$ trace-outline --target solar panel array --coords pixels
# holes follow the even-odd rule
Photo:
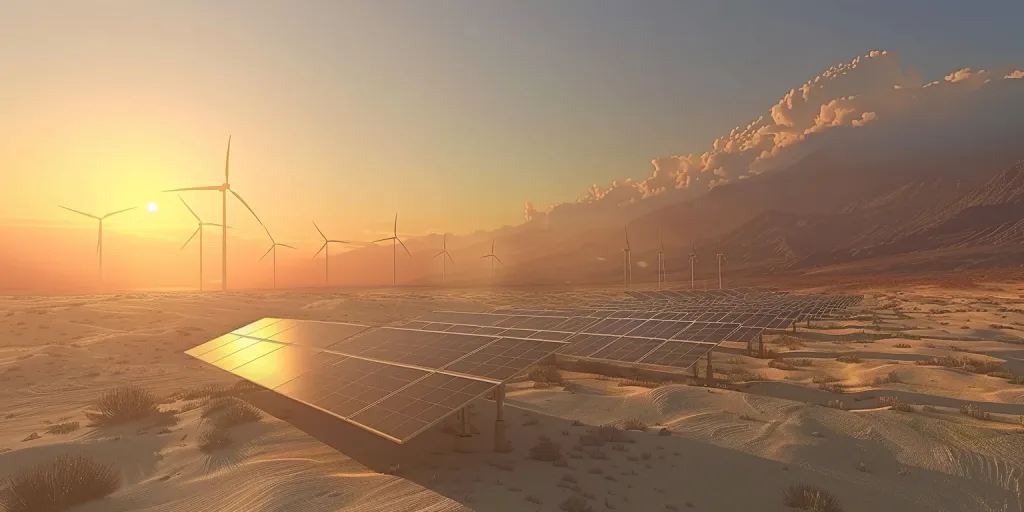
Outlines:
[[[524,339],[472,333],[424,331],[390,327],[371,329],[365,325],[264,318],[186,351],[189,355],[237,375],[268,389],[317,408],[398,443],[405,442],[491,390],[498,384],[548,356],[566,343],[541,339]]]

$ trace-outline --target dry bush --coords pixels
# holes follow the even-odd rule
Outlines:
[[[925,360],[915,361],[915,364],[922,365],[931,365],[942,366],[948,368],[965,370],[972,373],[983,374],[989,374],[1008,371],[1003,366],[1002,362],[996,361],[988,361],[967,357],[945,356],[943,357],[933,357]]]
[[[536,460],[553,462],[561,459],[561,448],[559,444],[547,438],[542,436],[537,444],[530,448],[530,457]]]
[[[816,376],[812,377],[812,382],[816,384],[825,384],[829,383],[838,382],[843,380],[837,376],[829,374],[824,375]]]
[[[850,354],[848,355],[841,356],[836,359],[839,362],[847,363],[851,364],[860,363],[861,359],[855,354]]]
[[[831,400],[825,405],[828,407],[837,409],[842,410],[846,410],[846,406],[845,405],[842,401],[836,400]]]
[[[909,344],[905,343],[899,343],[894,345],[894,348],[908,349],[913,347]]]
[[[645,431],[649,425],[645,422],[637,418],[630,418],[623,421],[620,426],[623,430],[632,431]]]
[[[198,439],[198,447],[204,453],[209,453],[230,445],[233,441],[227,429],[218,426],[214,424],[203,430]]]
[[[979,405],[973,404],[968,404],[966,405],[962,405],[960,408],[961,413],[969,416],[976,419],[988,421],[992,420],[991,414],[989,412],[983,411]]]
[[[67,434],[74,431],[78,430],[80,426],[79,422],[64,422],[52,425],[45,431],[48,434]]]
[[[260,410],[248,403],[238,399],[234,399],[234,402],[225,407],[215,419],[215,424],[224,429],[235,426],[260,420],[262,418],[262,414]]]
[[[882,396],[878,398],[878,403],[879,407],[895,407],[901,403],[898,397],[892,396]]]
[[[916,412],[915,408],[912,404],[904,403],[899,403],[892,408],[897,411],[906,412]]]
[[[0,491],[0,507],[9,512],[46,512],[64,510],[94,500],[102,498],[115,492],[120,485],[120,476],[112,465],[103,465],[86,456],[62,454],[47,462],[20,470],[9,476]]]
[[[96,412],[85,412],[87,418],[97,425],[112,425],[131,421],[147,417],[158,411],[158,402],[154,395],[142,388],[134,385],[129,385],[104,392],[94,405]]]
[[[835,497],[828,491],[818,486],[811,484],[795,484],[783,489],[783,503],[788,507],[807,512],[843,512],[843,507]]]
[[[563,390],[573,394],[577,393],[581,391],[581,387],[578,383],[574,382],[566,382],[564,385]]]
[[[560,510],[567,512],[592,512],[594,507],[582,496],[578,495],[574,495],[564,500],[560,505]]]
[[[938,409],[935,407],[931,405],[923,405],[923,410],[927,412],[937,413]]]
[[[743,382],[766,381],[770,380],[767,376],[760,372],[755,372],[745,368],[736,368],[727,370],[730,382]]]
[[[646,388],[655,389],[661,386],[661,384],[657,382],[635,379],[628,379],[619,382],[618,387],[627,387],[631,386],[636,387],[642,387]]]
[[[773,343],[780,345],[790,350],[802,347],[802,340],[798,338],[786,335],[781,335],[773,340]]]
[[[800,367],[809,367],[814,365],[813,360],[809,358],[796,358],[794,359],[788,359],[789,363],[795,366]]]
[[[820,390],[822,390],[833,393],[844,393],[847,387],[843,384],[835,382],[828,383],[823,383],[818,386]]]
[[[543,365],[533,368],[529,373],[528,379],[537,382],[542,382],[558,384],[562,383],[563,381],[560,371],[556,366],[550,365]]]
[[[617,425],[603,425],[598,427],[594,433],[597,438],[604,442],[627,442],[630,440],[623,431]]]
[[[179,399],[189,401],[207,398],[215,398],[228,395],[232,392],[229,387],[222,385],[206,385],[196,388],[176,393],[170,396]]]
[[[1024,375],[1013,375],[1013,376],[1009,378],[1009,383],[1011,384],[1020,385],[1024,385]]]
[[[236,400],[234,397],[221,396],[219,397],[209,398],[201,405],[202,409],[200,415],[201,418],[209,418],[214,414],[226,408]]]
[[[769,361],[768,366],[772,368],[789,371],[796,370],[796,366],[791,364],[784,359],[777,358]]]

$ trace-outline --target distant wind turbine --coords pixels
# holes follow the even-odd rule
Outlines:
[[[728,263],[726,256],[721,252],[716,255],[716,259],[718,264],[718,270],[719,290],[723,289],[722,274],[722,262]]]
[[[663,284],[667,284],[667,278],[664,261],[664,249],[663,238],[659,231],[659,248],[657,252],[658,260],[658,290],[662,288]]]
[[[624,285],[628,287],[631,283],[631,262],[630,253],[631,249],[628,236],[628,228],[624,228],[625,236],[625,248],[623,249],[624,277]]]
[[[273,253],[272,257],[273,277],[273,288],[276,288],[276,249],[278,246],[296,250],[296,248],[290,245],[278,243],[276,241],[272,236],[268,229],[264,228],[271,242],[271,245],[268,250],[260,259],[262,261],[268,254]]]
[[[325,252],[325,286],[329,286],[329,243],[334,243],[349,244],[349,241],[328,239],[316,224],[314,220],[314,226],[324,240],[324,243],[314,256],[313,259],[321,253],[319,252]]]
[[[199,287],[200,291],[203,291],[203,226],[221,226],[221,224],[211,223],[204,223],[200,218],[189,206],[179,194],[178,197],[191,214],[197,219],[197,228],[185,243],[181,246],[180,250],[183,250],[198,233],[199,237]]]
[[[102,291],[103,279],[103,253],[102,249],[103,231],[103,222],[105,219],[117,214],[129,211],[137,208],[138,207],[133,207],[109,213],[102,216],[97,216],[63,206],[59,205],[58,206],[66,210],[97,220],[99,228],[98,231],[98,242],[97,246],[98,262],[98,276],[99,281],[98,286]]]
[[[231,138],[229,135],[225,161],[225,179],[223,184],[214,186],[192,187],[167,190],[163,192],[174,192],[200,190],[220,191],[222,195],[222,274],[221,287],[222,291],[227,291],[227,193],[230,191],[250,212],[260,225],[266,229],[262,222],[252,209],[240,195],[230,188],[229,179],[229,164],[230,156]]]
[[[689,259],[691,267],[691,290],[695,289],[694,288],[694,267],[697,260],[698,262],[695,247],[695,243],[689,255]]]
[[[442,283],[446,282],[445,281],[446,269],[446,264],[448,260],[455,264],[446,248],[446,233],[443,237],[443,242],[442,251],[435,255],[433,258],[442,257]]]
[[[504,265],[502,260],[495,254],[494,247],[494,241],[492,240],[491,252],[481,257],[481,259],[491,258],[491,279],[493,283],[494,277],[495,271],[494,262],[496,261]]]
[[[372,243],[376,243],[389,240],[393,242],[393,284],[397,285],[397,246],[399,243],[411,258],[411,253],[398,236],[397,233],[397,220],[398,214],[396,213],[393,232],[393,236],[373,241]]]

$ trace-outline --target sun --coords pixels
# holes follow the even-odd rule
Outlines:
[[[147,210],[151,213],[153,213],[157,212],[158,208],[157,204],[153,202],[149,202],[147,206]]]

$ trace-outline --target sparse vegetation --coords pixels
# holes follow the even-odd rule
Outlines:
[[[157,399],[149,391],[134,385],[130,385],[104,392],[94,405],[96,411],[91,411],[84,413],[92,422],[98,425],[114,425],[144,418],[158,412]]]
[[[811,381],[816,384],[825,384],[829,383],[838,382],[843,380],[835,375],[827,374],[825,375],[814,376]]]
[[[40,512],[64,510],[90,501],[102,498],[116,491],[120,485],[120,476],[111,465],[103,465],[86,456],[62,454],[47,462],[18,471],[11,475],[0,490],[0,507],[9,512]]]
[[[818,486],[810,484],[795,484],[783,489],[783,503],[788,507],[807,512],[843,512],[844,510],[838,499],[833,496],[830,492]]]
[[[203,430],[198,439],[198,446],[201,451],[208,454],[230,445],[233,441],[227,429],[218,426],[215,424],[209,426]]]
[[[912,348],[910,344],[904,343],[899,343],[894,345],[894,348],[907,349]]]
[[[833,393],[844,393],[846,390],[846,386],[843,384],[835,382],[830,382],[828,383],[823,383],[818,386],[820,390],[822,390]]]
[[[645,431],[648,427],[647,423],[637,418],[631,418],[624,420],[621,424],[621,429],[629,431]]]
[[[766,375],[760,372],[755,372],[745,368],[734,368],[726,371],[730,382],[743,382],[766,381],[770,380]]]
[[[837,409],[842,410],[846,410],[846,406],[845,406],[844,402],[843,402],[839,400],[831,400],[825,405],[828,407]]]
[[[221,414],[216,417],[215,422],[218,426],[225,429],[235,426],[260,420],[263,416],[259,409],[244,401],[234,398],[232,403],[223,408]]]
[[[580,495],[572,495],[561,503],[559,508],[563,511],[568,512],[592,512],[593,510],[592,506],[587,499]]]
[[[63,422],[51,425],[45,432],[48,434],[58,434],[56,435],[67,434],[75,431],[80,428],[80,423],[76,421],[74,422]]]
[[[561,384],[563,381],[562,375],[557,367],[553,365],[542,365],[534,368],[528,373],[528,379],[537,382],[542,382],[554,384]]]
[[[860,363],[861,359],[855,354],[850,354],[841,356],[836,359],[839,362],[851,364]]]
[[[945,356],[943,357],[934,357],[918,361],[914,364],[940,366],[948,368],[964,370],[972,373],[983,374],[989,374],[1006,371],[1001,361],[989,361],[967,357]]]
[[[927,412],[935,413],[939,412],[937,408],[931,405],[924,405],[922,409]]]
[[[537,444],[530,448],[530,457],[536,460],[553,462],[562,458],[561,450],[561,446],[557,443],[546,437],[542,436]]]
[[[980,406],[976,404],[967,404],[960,407],[961,413],[976,419],[987,421],[992,421],[991,413],[982,410]]]
[[[637,379],[627,379],[619,382],[618,387],[627,387],[631,386],[636,387],[642,387],[646,388],[655,389],[661,386],[661,383],[657,382]]]
[[[563,387],[563,390],[572,393],[577,393],[581,391],[581,387],[578,383],[574,382],[566,382]]]

